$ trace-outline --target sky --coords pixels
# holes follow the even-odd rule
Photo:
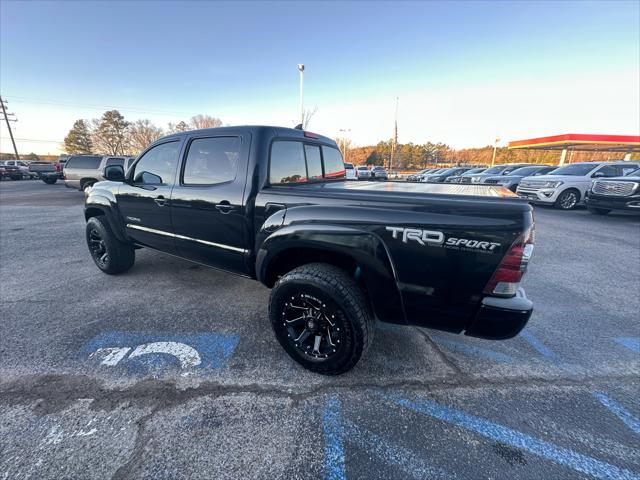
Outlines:
[[[19,122],[12,124],[20,153],[59,153],[64,136],[77,118],[97,118],[107,109],[117,108],[129,120],[147,118],[161,127],[202,113],[218,117],[227,125],[258,124],[293,126],[300,122],[298,63],[305,63],[304,108],[316,110],[308,129],[333,137],[347,135],[355,145],[369,145],[393,135],[395,100],[398,96],[398,142],[440,141],[457,148],[491,145],[498,136],[502,145],[512,140],[564,133],[640,134],[640,1],[576,2],[477,2],[364,2],[181,2],[159,1],[129,2],[26,2],[3,0],[0,4],[0,92]],[[12,151],[5,123],[0,128],[0,151]]]

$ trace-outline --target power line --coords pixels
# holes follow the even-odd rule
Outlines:
[[[28,142],[49,143],[61,143],[61,141],[57,140],[56,141],[52,140],[36,139],[22,138],[14,137],[14,140],[21,142]],[[11,137],[0,137],[0,139],[8,139]]]
[[[73,102],[61,101],[9,95],[5,97],[25,102],[23,103],[55,105],[62,106],[79,107],[100,110],[108,109],[106,110],[114,109],[131,112],[156,114],[173,116],[178,117],[191,116],[198,115],[195,113],[182,112],[154,109],[141,109],[123,106],[105,105],[85,104]]]

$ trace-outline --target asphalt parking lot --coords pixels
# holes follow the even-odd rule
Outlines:
[[[526,330],[515,339],[497,343],[410,327],[378,325],[373,347],[353,371],[334,379],[311,374],[290,360],[274,340],[267,317],[268,290],[257,283],[142,249],[131,272],[118,276],[105,276],[94,266],[84,243],[83,194],[56,183],[0,182],[0,478],[248,478],[317,479],[367,478],[554,479],[577,478],[640,479],[640,218],[624,215],[597,217],[584,210],[566,212],[536,207],[536,250],[524,286],[536,309]]]

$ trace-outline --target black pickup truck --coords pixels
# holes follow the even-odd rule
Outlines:
[[[288,354],[308,369],[325,374],[341,374],[354,366],[372,341],[375,320],[437,329],[490,339],[507,339],[519,334],[532,313],[532,304],[519,286],[533,249],[533,219],[531,206],[502,187],[481,185],[415,184],[404,182],[346,182],[343,160],[334,140],[302,130],[275,127],[247,126],[190,131],[167,136],[149,145],[125,172],[121,165],[106,166],[102,175],[109,180],[96,183],[88,193],[85,202],[86,240],[95,264],[106,274],[125,272],[134,264],[136,247],[150,248],[257,280],[272,289],[268,314],[276,337]]]

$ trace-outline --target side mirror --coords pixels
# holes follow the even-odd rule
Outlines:
[[[606,176],[604,172],[600,171],[596,171],[592,176],[592,178],[597,178],[604,177]]]
[[[125,182],[125,176],[123,167],[120,165],[109,165],[104,168],[103,172],[103,176],[106,180],[120,182]]]

